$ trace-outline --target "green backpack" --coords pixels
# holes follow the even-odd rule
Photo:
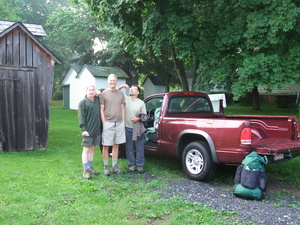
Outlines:
[[[268,160],[266,156],[261,156],[257,153],[253,151],[248,155],[245,158],[242,162],[243,167],[248,170],[255,171],[265,171],[265,169],[264,164],[265,166],[268,162]]]
[[[234,180],[235,184],[233,193],[237,196],[248,199],[262,199],[266,190],[267,184],[267,176],[265,170],[265,166],[268,162],[267,157],[265,156],[260,156],[257,152],[253,152],[246,156],[241,165],[237,168]]]

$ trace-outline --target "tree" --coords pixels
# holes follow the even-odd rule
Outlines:
[[[151,49],[157,57],[166,53],[172,58],[182,83],[183,89],[185,89],[184,72],[190,67],[197,68],[197,87],[201,89],[224,85],[232,92],[236,100],[250,91],[257,93],[257,87],[262,86],[271,90],[296,81],[298,76],[300,47],[299,42],[299,3],[295,0],[284,0],[280,1],[264,0],[253,1],[243,0],[238,1],[234,0],[225,1],[197,0],[173,0],[131,1],[121,0],[113,3],[107,0],[98,1],[86,0],[94,14],[99,17],[100,21],[109,20],[128,35],[127,46],[134,46],[136,55]],[[257,101],[253,110],[258,108]]]
[[[67,6],[69,5],[68,0],[15,0],[16,3],[15,6],[21,9],[22,9],[18,15],[22,20],[21,22],[33,23],[34,24],[39,24],[43,26],[46,24],[49,15],[59,6]]]
[[[62,7],[58,7],[49,17],[47,21],[46,27],[50,32],[46,39],[53,51],[57,53],[60,58],[64,59],[67,64],[71,62],[75,62],[79,64],[89,64],[94,62],[94,51],[93,47],[95,38],[100,36],[98,30],[98,26],[97,22],[95,18],[90,16],[89,12],[85,5],[80,5],[76,6]]]
[[[114,26],[122,30],[127,36],[125,44],[129,47],[128,49],[135,58],[138,58],[145,54],[152,55],[159,57],[172,59],[173,63],[178,75],[183,90],[189,90],[185,73],[187,66],[194,65],[197,61],[197,52],[194,51],[195,47],[195,43],[198,39],[197,34],[197,27],[194,23],[196,20],[193,10],[194,5],[187,1],[175,1],[170,0],[162,1],[129,1],[123,0],[116,2],[112,2],[107,0],[101,1],[97,1],[85,0],[92,11],[99,19],[103,23],[108,20],[112,22]]]
[[[206,4],[202,6],[203,11],[199,12],[202,27],[201,32],[201,54],[199,59],[201,60],[201,68],[198,73],[202,75],[198,80],[207,84],[212,81],[220,85],[225,83],[231,88],[235,100],[242,96],[247,92],[252,90],[253,96],[257,99],[257,87],[266,87],[270,90],[281,87],[285,84],[296,82],[299,75],[300,56],[299,21],[300,10],[298,1],[287,0],[279,1],[244,1],[206,1]],[[260,105],[253,101],[253,110],[258,110]]]
[[[10,1],[4,0],[0,0],[0,10],[1,20],[16,21],[20,21],[21,18],[17,15],[19,15],[21,11],[21,8],[19,7],[15,7],[15,5],[20,1],[18,0],[14,0]]]

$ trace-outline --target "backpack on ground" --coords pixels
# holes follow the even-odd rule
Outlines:
[[[268,162],[267,157],[265,156],[260,156],[257,152],[253,152],[246,156],[241,165],[237,168],[234,180],[235,184],[233,193],[237,196],[247,199],[259,200],[264,198],[264,193],[267,188],[267,176],[265,170],[265,166]]]

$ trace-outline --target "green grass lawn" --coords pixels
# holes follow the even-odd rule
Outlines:
[[[299,112],[296,106],[292,106],[287,108],[278,108],[276,105],[272,104],[264,104],[260,106],[261,110],[259,111],[252,111],[252,106],[247,106],[239,104],[230,104],[224,111],[225,114],[230,114],[235,115],[233,114],[240,115],[282,115],[297,116],[299,119]]]
[[[185,179],[186,177],[181,168],[180,161],[175,158],[171,158],[154,155],[147,155],[146,175],[135,174],[113,175],[109,177],[103,175],[102,169],[103,165],[100,150],[95,151],[94,169],[100,170],[101,174],[90,181],[82,178],[81,152],[82,152],[80,132],[77,120],[77,111],[63,109],[60,101],[53,101],[51,107],[48,148],[44,151],[40,151],[16,153],[0,153],[1,188],[0,193],[0,224],[127,224],[194,224],[218,222],[220,224],[227,224],[229,213],[218,213],[214,210],[206,206],[183,202],[183,200],[176,198],[169,200],[162,199],[157,190],[165,186],[167,181],[173,179]],[[127,169],[127,160],[120,159],[119,164],[122,169]]]
[[[0,193],[0,224],[100,224],[238,224],[238,220],[229,212],[218,212],[206,206],[187,203],[178,198],[167,200],[160,197],[158,189],[165,187],[168,180],[188,179],[181,168],[180,159],[150,154],[146,154],[146,164],[145,168],[147,173],[142,175],[136,174],[113,175],[109,177],[103,175],[102,167],[103,167],[102,157],[98,149],[95,154],[94,169],[101,171],[100,175],[90,180],[82,179],[82,172],[81,155],[82,149],[80,145],[81,139],[77,119],[77,111],[62,109],[62,101],[52,101],[48,145],[45,151],[39,151],[16,153],[0,153],[1,188]],[[299,159],[297,158],[288,162],[276,164],[276,166],[268,165],[268,172],[272,178],[286,182],[292,180],[292,184],[300,184],[299,173]],[[227,183],[233,186],[234,167],[224,166],[216,173],[215,183]],[[124,159],[120,159],[119,164],[121,169],[125,170],[128,162]]]

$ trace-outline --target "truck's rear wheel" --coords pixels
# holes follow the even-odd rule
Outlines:
[[[187,145],[184,150],[182,157],[182,164],[183,168],[186,173],[191,179],[200,181],[209,180],[214,176],[216,169],[216,165],[212,160],[211,154],[210,154],[208,145],[204,142],[193,142]]]

